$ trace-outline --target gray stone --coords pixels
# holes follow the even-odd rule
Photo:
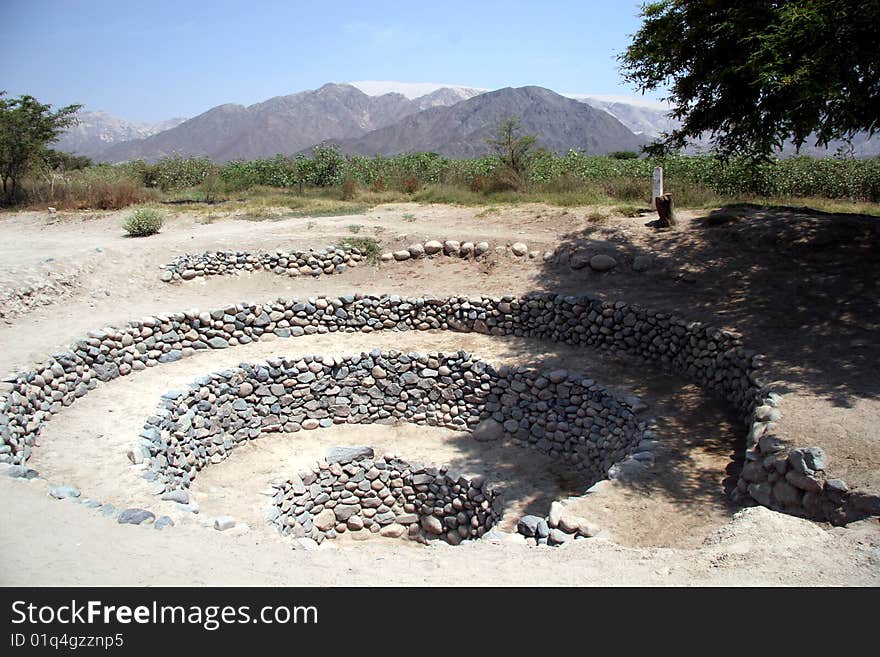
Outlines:
[[[637,255],[633,260],[632,266],[634,271],[639,272],[644,272],[650,269],[653,263],[653,257],[649,255]]]
[[[335,517],[338,522],[345,522],[350,518],[360,512],[360,508],[355,505],[336,505],[333,510]]]
[[[547,540],[548,545],[555,546],[561,545],[573,539],[573,536],[558,529],[550,529],[548,533]]]
[[[549,371],[548,378],[552,384],[558,384],[564,382],[568,377],[568,371],[564,369],[558,369],[550,372]]]
[[[498,440],[504,437],[504,428],[502,424],[491,418],[487,418],[479,423],[472,431],[472,437],[479,442],[488,442]]]
[[[400,538],[406,531],[406,527],[396,523],[391,523],[382,527],[379,532],[381,536],[389,538]]]
[[[174,526],[174,522],[172,518],[166,515],[160,517],[156,520],[154,524],[154,528],[160,530],[166,527]]]
[[[55,484],[51,484],[48,489],[48,492],[51,497],[58,499],[65,499],[78,498],[81,494],[80,490],[75,487]]]
[[[800,506],[802,493],[800,491],[785,480],[779,480],[773,485],[772,492],[776,502],[785,507],[790,508]]]
[[[374,458],[374,451],[372,447],[366,446],[339,446],[328,449],[326,456],[327,463],[339,463],[344,464],[365,458],[370,459]]]
[[[336,515],[332,509],[325,509],[315,516],[313,520],[315,527],[321,531],[327,531],[333,528],[336,523]]]
[[[190,500],[189,492],[185,489],[177,489],[175,490],[167,491],[161,495],[160,500],[177,502],[181,504],[188,504]]]
[[[617,265],[617,261],[611,256],[604,254],[597,254],[590,258],[589,263],[592,270],[599,272],[605,272],[610,270]]]
[[[547,520],[548,526],[551,528],[557,528],[564,512],[564,507],[559,501],[553,501],[551,505]]]
[[[421,528],[428,533],[434,535],[441,535],[444,533],[443,526],[439,518],[432,516],[422,516],[420,523]]]
[[[451,240],[446,240],[443,245],[444,253],[450,256],[457,256],[461,245],[459,241]]]
[[[220,531],[225,531],[232,528],[236,526],[236,521],[233,517],[229,516],[219,516],[214,519],[213,526],[214,529]]]
[[[13,465],[7,468],[7,476],[12,478],[33,479],[38,476],[38,472],[23,465]]]
[[[823,484],[821,480],[814,476],[800,473],[794,470],[791,470],[786,473],[785,479],[793,486],[801,490],[811,492],[821,492],[823,488]]]
[[[575,252],[571,257],[569,261],[569,265],[572,269],[577,270],[584,269],[590,262],[591,255],[583,252]]]
[[[131,524],[135,525],[148,524],[155,520],[155,514],[147,510],[139,508],[127,508],[120,513],[117,518],[117,522],[121,524]]]
[[[767,507],[771,506],[771,499],[772,485],[766,482],[759,483],[753,483],[748,486],[749,495],[760,504]]]
[[[827,458],[825,453],[821,448],[815,447],[799,448],[791,450],[788,457],[788,461],[797,472],[804,474],[811,474],[818,470],[825,470],[827,466]]]
[[[541,523],[546,524],[543,518],[533,515],[526,515],[521,517],[517,524],[517,531],[521,534],[527,537],[534,537],[538,534],[538,529]]]

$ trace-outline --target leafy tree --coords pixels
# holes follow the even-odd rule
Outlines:
[[[814,133],[817,145],[827,146],[832,139],[849,139],[858,131],[876,132],[880,127],[880,53],[875,36],[880,19],[880,0],[785,0],[773,3],[762,0],[663,0],[642,5],[643,24],[620,59],[623,76],[643,92],[668,86],[674,109],[671,114],[683,124],[657,143],[666,151],[683,147],[689,139],[708,133],[721,155],[743,154],[759,158],[767,156],[790,138],[798,148]]]
[[[528,171],[534,148],[537,140],[534,135],[521,135],[521,122],[515,117],[510,117],[499,122],[493,131],[493,136],[484,140],[491,148],[506,167],[519,179],[524,179]]]
[[[57,171],[71,171],[84,169],[94,165],[90,157],[77,155],[62,151],[47,149],[43,158],[46,166],[51,169]]]
[[[50,105],[41,103],[29,95],[23,95],[14,99],[3,98],[6,92],[0,92],[0,174],[4,202],[10,203],[15,200],[21,178],[33,166],[44,160],[48,153],[48,145],[56,140],[63,130],[76,122],[75,114],[82,105],[70,105],[53,112]]]
[[[337,145],[330,143],[316,145],[313,150],[313,158],[310,163],[310,177],[313,184],[320,187],[332,186],[340,183],[345,162],[345,158],[341,155]]]

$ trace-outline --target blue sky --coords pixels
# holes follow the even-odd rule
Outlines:
[[[639,2],[549,1],[381,1],[263,2],[160,0],[0,0],[0,61],[4,61],[0,84],[13,97],[25,92],[54,105],[78,103],[132,120],[153,121],[176,116],[192,116],[227,101],[247,105],[270,97],[318,87],[324,83],[369,80],[449,83],[485,88],[538,84],[564,93],[635,94],[620,78],[614,56],[623,51],[639,25]]]

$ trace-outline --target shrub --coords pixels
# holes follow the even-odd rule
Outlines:
[[[144,184],[148,187],[158,187],[163,191],[176,190],[200,186],[206,178],[217,169],[211,160],[205,157],[197,158],[184,158],[177,156],[163,159],[152,165],[147,165],[144,174]]]
[[[417,177],[413,176],[409,176],[402,179],[401,184],[401,188],[404,193],[412,194],[418,192],[421,187],[421,182]]]
[[[351,178],[346,178],[343,184],[342,191],[342,200],[349,201],[355,199],[357,194],[357,186],[355,180]]]
[[[129,215],[123,222],[123,228],[129,236],[136,237],[140,237],[152,235],[158,233],[164,222],[163,214],[158,210],[151,208],[139,208]]]
[[[385,180],[381,177],[376,177],[372,182],[370,186],[371,191],[375,193],[380,193],[386,191],[386,187]]]
[[[619,160],[638,159],[638,153],[631,151],[613,151],[608,153],[608,157]]]
[[[300,160],[299,165],[304,169],[303,174],[304,179],[319,187],[326,187],[338,184],[343,175],[343,170],[346,163],[345,159],[339,152],[338,147],[332,144],[314,146],[312,160]]]
[[[364,255],[369,262],[373,263],[377,262],[381,252],[380,245],[376,239],[372,237],[348,237],[340,240],[338,246],[347,250],[355,248],[359,250],[362,255]]]
[[[485,191],[492,193],[515,191],[520,191],[523,187],[523,178],[515,171],[507,167],[500,167],[492,173]]]
[[[489,185],[489,179],[486,175],[480,174],[476,174],[471,180],[469,184],[469,188],[471,192],[477,193],[485,191]]]
[[[145,188],[124,168],[101,165],[49,177],[42,176],[26,178],[23,182],[23,191],[29,204],[50,205],[59,209],[80,210],[115,210],[124,208],[134,204],[143,204],[155,200],[156,192]]]
[[[646,211],[646,208],[639,207],[631,205],[620,205],[615,208],[616,213],[624,217],[631,218],[637,218],[641,216],[642,212]]]

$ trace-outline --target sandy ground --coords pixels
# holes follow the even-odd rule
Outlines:
[[[2,509],[0,583],[367,584],[371,583],[598,584],[877,584],[880,528],[875,518],[837,530],[756,508],[735,512],[723,494],[737,475],[740,430],[722,404],[702,397],[696,387],[618,356],[533,341],[434,332],[402,334],[311,336],[205,353],[100,386],[47,424],[31,463],[48,481],[76,485],[89,497],[120,506],[143,506],[172,516],[178,525],[169,531],[120,526],[79,505],[48,499],[43,480],[27,483],[1,479]],[[140,240],[125,239],[118,228],[120,214],[63,215],[52,223],[41,213],[0,214],[6,239],[0,245],[0,292],[10,293],[20,281],[66,280],[46,293],[45,305],[8,304],[0,331],[0,372],[12,372],[60,348],[85,331],[152,313],[284,297],[363,292],[411,294],[521,294],[535,289],[587,293],[635,302],[739,330],[750,345],[768,354],[783,394],[781,434],[799,444],[821,444],[830,455],[832,473],[863,489],[880,491],[880,452],[875,429],[880,418],[876,294],[876,228],[863,218],[818,217],[811,213],[738,212],[706,226],[705,213],[684,213],[681,229],[658,235],[637,218],[589,222],[585,212],[535,206],[507,208],[484,217],[472,209],[404,204],[377,208],[362,216],[256,222],[222,220],[209,224],[186,213],[171,220],[160,235]],[[465,349],[491,362],[568,367],[645,399],[663,445],[649,474],[637,483],[608,485],[601,494],[583,496],[584,483],[545,456],[506,445],[484,446],[453,431],[411,426],[352,426],[266,437],[237,450],[232,458],[199,474],[191,490],[202,511],[196,517],[157,500],[124,455],[162,392],[208,371],[276,355],[315,353],[348,354],[377,347],[424,351]],[[545,514],[552,500],[561,499],[602,528],[600,537],[554,550],[495,544],[425,547],[374,538],[365,542],[342,541],[314,552],[295,551],[261,520],[268,508],[267,483],[313,462],[332,444],[365,444],[412,459],[450,464],[460,471],[483,473],[503,491],[504,529],[522,512]],[[426,238],[485,239],[494,246],[522,240],[532,249],[564,255],[579,245],[614,252],[621,265],[606,276],[531,259],[496,256],[481,264],[444,259],[355,269],[338,276],[292,280],[261,273],[167,286],[158,281],[158,267],[180,253],[219,249],[319,248],[355,233],[379,238],[385,249]],[[235,515],[240,525],[231,536],[201,526],[220,513]],[[656,261],[647,273],[630,268],[636,255],[649,255]]]

